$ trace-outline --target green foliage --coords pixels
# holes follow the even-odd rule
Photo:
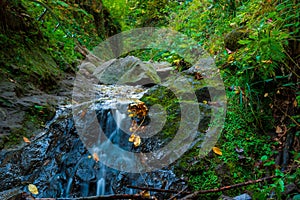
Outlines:
[[[296,90],[295,86],[300,83],[292,82],[299,77],[299,66],[296,61],[300,57],[294,56],[296,51],[293,45],[299,44],[299,4],[295,1],[263,1],[259,0],[245,1],[216,1],[207,0],[203,1],[191,1],[185,10],[179,11],[171,22],[171,27],[197,40],[211,55],[215,57],[217,66],[221,69],[221,74],[227,89],[228,107],[227,115],[223,133],[217,145],[222,150],[223,154],[220,158],[209,154],[206,159],[189,167],[186,163],[191,163],[195,155],[192,148],[180,161],[179,171],[188,168],[187,174],[190,178],[189,182],[195,190],[204,189],[200,186],[206,185],[206,180],[210,179],[215,184],[209,185],[206,189],[243,182],[253,179],[257,179],[266,176],[266,172],[273,174],[277,173],[274,158],[276,154],[274,147],[275,143],[267,133],[274,130],[274,118],[272,112],[272,98],[276,93],[275,87],[290,87]],[[288,177],[295,175],[292,173],[275,179],[272,185],[264,184],[247,186],[248,190],[255,191],[255,199],[266,199],[271,196],[276,199],[280,199],[285,185],[292,182]],[[225,38],[230,33],[237,30],[245,33],[244,38],[231,38],[233,43],[240,44],[238,49],[226,49],[224,43]],[[229,174],[218,174],[217,180],[213,179],[219,162],[224,168],[230,170]],[[297,116],[292,116],[293,121],[290,125],[299,126]],[[237,149],[244,149],[242,154],[237,153]],[[299,94],[296,94],[296,101],[299,102]],[[236,194],[232,189],[229,193]],[[200,174],[193,175],[195,171]],[[204,195],[203,199],[210,197]],[[227,180],[224,185],[224,179]]]
[[[122,30],[128,30],[132,28],[143,27],[150,27],[148,26],[157,27],[166,26],[173,12],[183,7],[180,3],[176,1],[160,0],[149,0],[143,1],[137,0],[139,1],[133,0],[119,0],[113,1],[107,0],[103,0],[104,5],[110,10],[112,16],[117,19],[121,22]]]

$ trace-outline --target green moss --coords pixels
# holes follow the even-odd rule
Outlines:
[[[179,102],[177,98],[173,92],[165,87],[161,86],[156,86],[141,98],[141,101],[145,102],[145,104],[149,107],[153,106],[153,105],[157,104],[161,105],[166,112],[166,122],[164,128],[158,134],[160,138],[164,139],[168,138],[172,138],[176,133],[179,127],[180,119],[180,107]]]
[[[0,143],[0,149],[5,148],[11,148],[16,146],[22,143],[23,141],[23,137],[31,138],[35,134],[44,127],[46,122],[52,118],[55,112],[53,108],[45,106],[35,106],[31,108],[26,112],[23,122],[22,120],[22,126],[19,128],[14,128],[12,129],[10,134],[3,138],[2,139]]]

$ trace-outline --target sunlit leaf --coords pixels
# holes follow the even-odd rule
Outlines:
[[[222,155],[222,154],[221,150],[217,147],[213,147],[212,149],[214,153],[216,153],[218,155]]]
[[[140,145],[141,141],[140,137],[138,136],[137,135],[134,139],[134,142],[133,143],[135,147],[138,147]]]
[[[32,142],[28,139],[29,138],[24,137],[23,136],[23,141],[29,144],[30,143]]]
[[[130,136],[128,141],[130,142],[134,142],[135,136],[135,134],[131,134],[131,136]]]
[[[29,184],[28,186],[28,190],[33,194],[35,194],[35,195],[39,193],[37,187],[33,184]]]
[[[266,93],[265,92],[264,97],[268,97],[268,93]]]

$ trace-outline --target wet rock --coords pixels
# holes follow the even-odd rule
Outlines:
[[[14,80],[9,81],[5,76],[0,83],[0,149],[13,146],[19,143],[24,135],[28,137],[38,133],[42,130],[41,124],[49,120],[53,117],[58,104],[66,104],[71,99],[73,78],[69,75],[63,80],[58,82],[61,87],[48,93],[43,92],[33,86],[22,86]],[[6,143],[10,142],[10,144]]]
[[[105,84],[116,84],[141,85],[145,85],[151,83],[157,84],[160,83],[160,79],[156,72],[154,66],[150,63],[146,63],[132,56],[127,57],[118,59],[113,59],[105,63],[98,67],[94,72],[94,76],[98,79],[100,83]]]

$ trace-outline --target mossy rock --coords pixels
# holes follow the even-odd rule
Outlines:
[[[239,28],[239,29],[232,30],[231,32],[226,35],[224,39],[224,43],[226,48],[232,51],[236,51],[237,49],[242,47],[244,45],[238,44],[239,40],[244,39],[248,37],[248,33],[247,29],[243,28]]]

